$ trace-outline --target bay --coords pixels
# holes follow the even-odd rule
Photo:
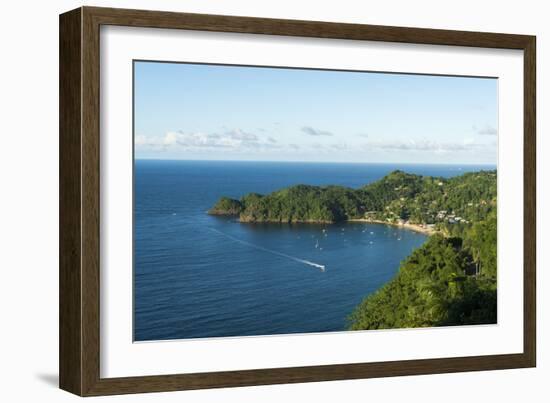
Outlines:
[[[136,160],[134,170],[134,340],[139,341],[340,331],[346,329],[348,316],[362,299],[388,282],[397,272],[400,262],[425,241],[426,235],[381,224],[349,223],[327,225],[313,224],[239,224],[235,219],[211,216],[205,213],[222,195],[237,198],[249,192],[267,193],[296,184],[321,185],[340,185],[356,188],[372,182],[397,169],[416,174],[449,177],[494,166],[454,165],[366,164],[265,162]]]

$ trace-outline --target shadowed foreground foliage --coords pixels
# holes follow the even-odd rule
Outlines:
[[[463,237],[446,238],[439,234],[430,237],[424,245],[417,249],[402,263],[398,275],[376,292],[367,297],[350,316],[350,329],[382,329],[461,325],[486,324],[496,323],[497,315],[496,248],[496,214],[483,222],[475,224],[463,232]]]

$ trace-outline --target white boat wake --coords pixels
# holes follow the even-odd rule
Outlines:
[[[264,252],[289,259],[299,263],[302,263],[320,269],[323,273],[326,270],[325,265],[318,264],[307,260],[292,256],[276,251],[265,248],[237,238],[227,234],[214,228],[208,227],[208,229],[236,242]]]

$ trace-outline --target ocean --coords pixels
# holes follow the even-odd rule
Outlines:
[[[450,165],[367,164],[136,160],[134,171],[134,341],[140,341],[341,331],[347,328],[349,315],[362,300],[390,280],[397,272],[400,262],[425,241],[426,235],[380,224],[350,223],[326,225],[316,224],[246,224],[237,222],[235,218],[209,216],[206,212],[222,195],[237,198],[249,192],[267,193],[296,184],[323,185],[339,185],[357,188],[379,179],[395,169],[417,174],[449,177],[494,166]]]

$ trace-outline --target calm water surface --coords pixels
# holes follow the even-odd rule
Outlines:
[[[287,186],[298,184],[324,185],[333,184],[357,188],[376,180],[397,168],[411,173],[449,177],[469,171],[495,168],[487,166],[287,163],[137,160],[135,164],[134,193],[134,337],[136,341],[334,331],[346,330],[347,317],[363,298],[379,288],[396,274],[400,262],[427,239],[422,234],[383,225],[355,223],[329,225],[241,224],[232,219],[209,216],[206,212],[222,195],[237,198],[248,192],[268,193]],[[326,266],[324,272],[315,265]]]

